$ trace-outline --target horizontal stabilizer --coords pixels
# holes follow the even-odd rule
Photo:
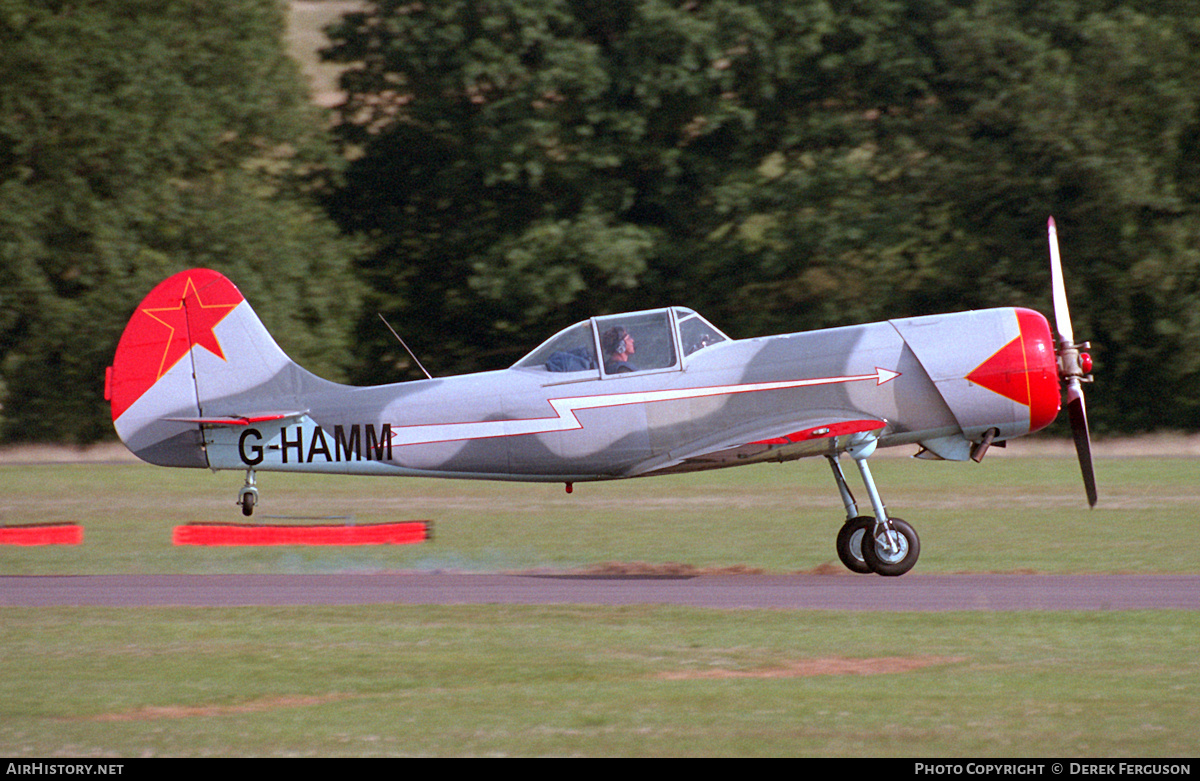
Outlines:
[[[168,421],[191,423],[212,426],[246,426],[266,422],[300,418],[308,413],[308,409],[299,411],[277,412],[264,412],[245,415],[220,416],[212,417],[177,417],[163,418]]]

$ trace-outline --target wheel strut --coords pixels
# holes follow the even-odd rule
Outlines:
[[[857,504],[848,486],[837,455],[827,455],[826,457],[831,467],[835,481],[847,513],[847,521],[850,521],[858,517],[858,511]]]
[[[878,491],[869,466],[867,460],[875,451],[877,444],[877,439],[871,437],[847,449],[847,453],[853,458],[859,471],[875,514],[875,528],[872,536],[878,537],[882,534],[890,551],[895,553],[898,544],[894,537],[893,530],[884,504]]]

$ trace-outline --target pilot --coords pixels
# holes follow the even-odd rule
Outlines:
[[[623,327],[615,326],[604,332],[601,336],[601,345],[605,358],[604,368],[607,374],[636,371],[637,367],[629,363],[629,357],[635,353],[634,337]]]

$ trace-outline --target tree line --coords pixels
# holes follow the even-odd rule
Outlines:
[[[1022,305],[1050,313],[1045,218],[1057,218],[1077,335],[1093,340],[1098,382],[1088,390],[1091,416],[1101,432],[1200,428],[1196,393],[1200,307],[1200,23],[1184,4],[1165,0],[454,0],[368,2],[329,28],[325,59],[342,65],[345,101],[327,114],[313,107],[282,43],[283,13],[276,1],[0,2],[0,125],[0,374],[4,438],[91,441],[111,435],[101,394],[103,373],[131,309],[159,278],[190,265],[212,266],[232,277],[294,358],[321,374],[362,384],[421,376],[375,315],[382,312],[436,375],[507,366],[555,330],[591,315],[672,304],[694,307],[735,338],[992,305]]]

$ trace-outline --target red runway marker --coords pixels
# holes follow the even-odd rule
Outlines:
[[[0,526],[0,544],[11,545],[39,546],[44,545],[77,545],[83,542],[83,527],[76,524],[31,524],[16,526]]]
[[[430,538],[430,521],[409,521],[393,523],[358,525],[333,524],[305,525],[215,524],[192,524],[174,527],[173,545],[230,546],[305,545],[345,546],[353,545],[408,544],[420,543]]]

